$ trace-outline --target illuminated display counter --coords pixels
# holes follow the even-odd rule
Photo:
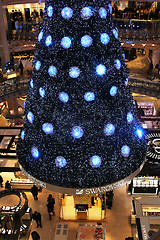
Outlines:
[[[77,240],[83,240],[81,239],[90,240],[103,240],[107,239],[105,237],[105,226],[101,225],[102,226],[96,225],[79,225],[78,231],[78,235]]]
[[[25,191],[30,191],[30,190],[33,186],[34,184],[35,183],[28,179],[12,179],[10,182],[12,189],[24,190]],[[42,188],[40,188],[37,186],[40,192],[41,190],[42,192]]]
[[[146,176],[148,177],[142,176],[138,176],[133,179],[132,194],[142,194],[153,195],[157,195],[158,193],[158,189],[159,181],[158,177],[152,176],[154,177],[150,176]]]

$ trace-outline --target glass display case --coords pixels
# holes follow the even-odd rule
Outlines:
[[[150,176],[144,177],[146,176],[137,176],[139,177],[135,177],[133,180],[132,190],[132,194],[142,194],[153,195],[157,195],[158,193],[159,180],[158,177],[154,176]]]

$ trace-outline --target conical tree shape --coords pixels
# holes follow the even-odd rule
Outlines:
[[[24,168],[27,173],[44,182],[58,186],[70,188],[84,188],[102,186],[115,182],[127,177],[139,168],[144,159],[146,150],[146,143],[143,135],[143,130],[138,120],[134,102],[130,93],[128,85],[128,75],[124,60],[125,56],[118,35],[118,31],[111,18],[111,13],[112,9],[110,3],[105,0],[101,0],[97,1],[93,0],[79,1],[75,0],[47,0],[45,7],[45,18],[39,35],[34,59],[35,67],[33,71],[27,98],[25,105],[25,121],[21,135],[17,145],[17,152],[20,165]]]

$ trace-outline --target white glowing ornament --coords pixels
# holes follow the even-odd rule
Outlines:
[[[38,41],[40,42],[43,36],[43,31],[41,31],[38,36]]]
[[[123,145],[121,149],[121,153],[123,155],[121,156],[128,157],[130,153],[130,149],[127,145]]]
[[[102,19],[105,19],[107,16],[107,12],[105,8],[101,7],[99,11],[99,14]]]
[[[78,67],[74,66],[75,67],[71,67],[69,71],[69,75],[71,78],[75,78],[79,77],[80,73],[80,71]]]
[[[127,114],[127,121],[129,124],[132,123],[133,119],[134,119],[132,113],[130,112],[128,113]]]
[[[32,78],[30,81],[30,85],[32,89],[34,85],[33,80]]]
[[[42,130],[47,134],[53,134],[53,129],[54,131],[53,125],[50,123],[44,123],[42,126]]]
[[[61,41],[61,46],[66,49],[68,49],[71,45],[71,39],[68,37],[63,37]]]
[[[91,7],[84,7],[81,11],[81,17],[84,19],[89,19],[92,15],[93,14],[92,9]]]
[[[37,147],[32,147],[31,152],[31,153],[34,158],[38,158],[39,156],[39,152]]]
[[[76,126],[72,128],[72,136],[77,139],[81,138],[83,136],[83,132],[84,133],[82,128],[78,126]]]
[[[118,38],[118,29],[117,28],[112,30],[113,34],[117,40]]]
[[[102,44],[107,45],[109,43],[110,39],[109,35],[106,33],[102,33],[100,36],[100,41],[101,39]]]
[[[110,13],[111,15],[112,13],[112,7],[110,3],[108,5]]]
[[[51,45],[52,45],[52,38],[50,34],[49,37],[48,35],[45,41],[45,43],[47,47]]]
[[[65,92],[61,92],[59,95],[60,102],[61,101],[65,103],[68,102],[69,98],[68,94]]]
[[[99,64],[96,68],[96,73],[101,76],[105,74],[106,72],[106,68],[103,64]]]
[[[137,129],[137,131],[136,132],[139,138],[142,138],[143,134],[143,133],[142,129]]]
[[[115,66],[117,69],[118,71],[121,67],[121,61],[118,59],[116,59],[115,62]]]
[[[125,86],[129,85],[128,84],[128,77],[126,77]]]
[[[110,94],[111,96],[115,96],[117,93],[117,87],[116,86],[112,86],[110,90]]]
[[[47,9],[47,14],[50,18],[53,14],[53,7],[51,6],[50,5]]]
[[[23,129],[21,132],[21,139],[24,140],[25,132]]]
[[[34,119],[34,116],[32,112],[30,110],[27,115],[27,118],[30,123],[33,123]]]
[[[59,157],[56,157],[55,162],[56,166],[61,168],[66,166],[67,162],[65,158],[61,156],[57,156]]]
[[[55,66],[50,66],[48,70],[48,72],[51,77],[55,77],[57,73],[57,70]]]
[[[81,44],[83,47],[87,47],[91,46],[93,40],[92,39],[89,35],[86,35],[82,37],[81,40]]]
[[[45,90],[41,87],[39,89],[39,93],[42,98],[44,98],[45,94]]]
[[[115,131],[115,127],[112,123],[108,123],[104,128],[104,131],[105,135],[109,136],[113,135]]]
[[[62,9],[61,14],[64,19],[70,19],[71,18],[73,14],[73,10],[71,8],[67,7],[66,7]]]
[[[101,164],[101,158],[97,155],[95,155],[91,157],[90,160],[90,165],[94,168],[96,168],[100,166]]]
[[[41,62],[39,61],[38,60],[35,64],[35,69],[38,71],[39,70],[41,66]]]
[[[96,100],[95,99],[95,94],[92,92],[86,92],[84,96],[84,99],[89,102]]]

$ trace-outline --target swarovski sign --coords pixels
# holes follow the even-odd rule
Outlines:
[[[156,133],[152,132],[154,133],[150,133],[145,136],[145,137],[148,141],[148,145],[149,147],[151,143],[152,141],[153,146],[151,149],[150,147],[148,148],[146,156],[151,157],[149,158],[160,159],[160,132],[154,132]]]

